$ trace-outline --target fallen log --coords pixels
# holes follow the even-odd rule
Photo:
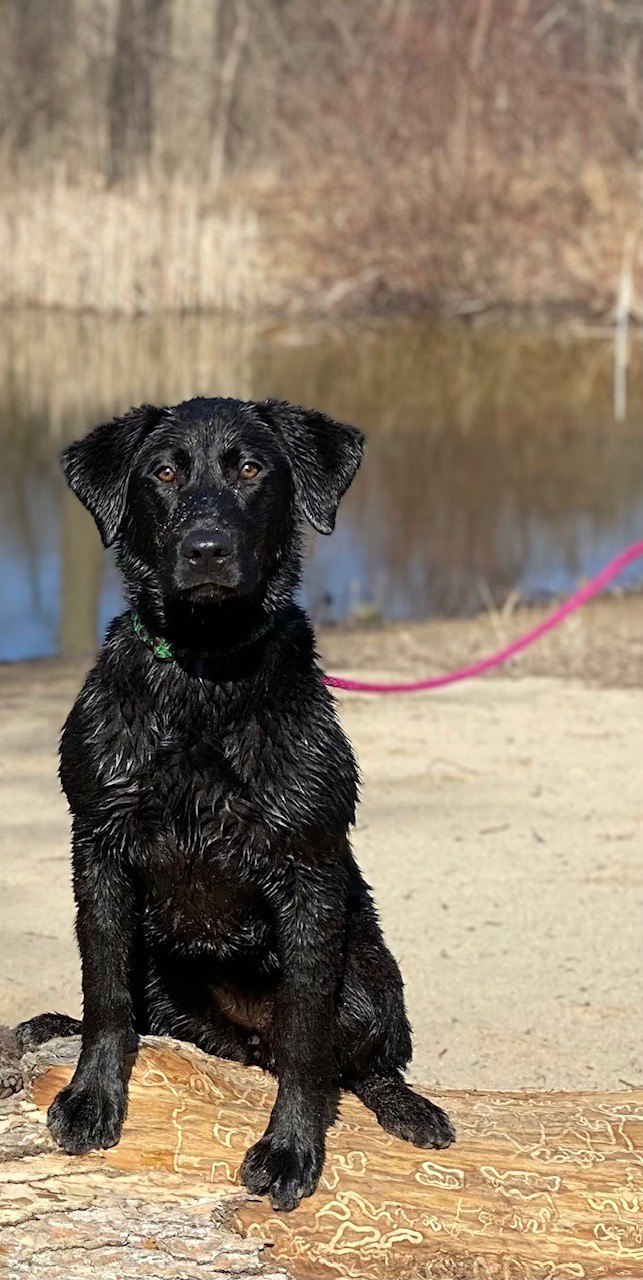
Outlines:
[[[237,1180],[244,1151],[264,1130],[275,1095],[274,1082],[262,1072],[214,1059],[180,1042],[145,1037],[132,1063],[128,1116],[120,1144],[110,1151],[70,1158],[53,1147],[45,1127],[45,1111],[54,1095],[71,1077],[78,1042],[49,1042],[23,1063],[28,1085],[26,1097],[5,1103],[0,1128],[0,1274],[14,1280],[27,1274],[35,1280],[124,1280],[234,1276],[240,1280],[259,1275],[300,1280],[406,1280],[416,1276],[460,1280],[593,1280],[599,1277],[643,1277],[643,1090],[618,1094],[536,1093],[494,1094],[436,1090],[431,1092],[449,1111],[458,1127],[458,1145],[441,1152],[419,1150],[384,1133],[369,1112],[351,1096],[341,1096],[338,1118],[328,1133],[326,1165],[318,1191],[290,1215],[275,1214],[267,1203],[249,1197]]]

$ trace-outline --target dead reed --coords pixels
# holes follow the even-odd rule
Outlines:
[[[0,306],[34,306],[127,315],[193,311],[250,314],[257,304],[262,268],[257,218],[243,197],[228,196],[224,202],[203,191],[183,185],[139,183],[130,190],[58,184],[20,186],[0,191]]]

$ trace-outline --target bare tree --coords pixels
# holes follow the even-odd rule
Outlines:
[[[153,85],[155,62],[161,58],[166,47],[171,0],[118,0],[118,14],[116,28],[116,42],[112,64],[108,105],[109,133],[108,177],[111,182],[133,177],[142,170],[147,169],[152,153],[154,126],[154,108]]]

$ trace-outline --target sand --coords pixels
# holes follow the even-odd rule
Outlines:
[[[356,854],[375,892],[387,940],[401,963],[416,1042],[411,1074],[419,1081],[461,1088],[616,1088],[643,1082],[640,992],[643,963],[643,671],[641,665],[641,604],[624,602],[592,612],[562,648],[549,650],[548,674],[530,674],[529,658],[513,666],[512,674],[470,682],[438,693],[382,698],[339,695],[340,716],[357,749],[363,776],[363,796],[355,838]],[[0,846],[3,907],[0,937],[0,1020],[12,1022],[43,1010],[80,1011],[79,966],[74,940],[67,811],[55,776],[58,732],[84,674],[84,663],[56,661],[0,666]],[[443,666],[458,653],[489,646],[498,623],[431,624],[364,633],[334,632],[320,638],[329,669],[371,676]],[[620,655],[616,666],[600,659],[599,646]]]

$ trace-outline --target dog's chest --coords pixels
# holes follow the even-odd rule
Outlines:
[[[250,822],[218,809],[210,797],[203,803],[189,793],[184,795],[164,821],[146,826],[139,867],[148,924],[158,936],[173,940],[188,949],[230,951],[255,947],[265,940],[270,916],[262,890],[266,869],[261,867],[261,857],[254,856],[258,837]]]
[[[191,717],[175,717],[170,728],[160,733],[143,777],[139,810],[140,856],[148,919],[155,931],[197,948],[254,947],[265,938],[268,917],[261,891],[268,841],[257,790],[259,771],[252,756],[259,734],[251,722],[232,731],[224,719],[195,708]]]
[[[265,900],[257,890],[229,878],[222,878],[215,867],[200,859],[195,865],[179,850],[170,868],[165,861],[155,860],[158,849],[152,851],[152,860],[146,880],[144,921],[147,928],[160,940],[171,943],[186,952],[211,952],[223,959],[264,946],[271,933],[271,921]]]
[[[263,724],[247,705],[238,704],[223,693],[197,684],[183,699],[179,689],[171,700],[149,708],[147,717],[140,727],[136,751],[144,769],[162,789],[180,794],[188,792],[214,795],[224,790],[250,786],[262,776],[269,757],[270,724]]]

